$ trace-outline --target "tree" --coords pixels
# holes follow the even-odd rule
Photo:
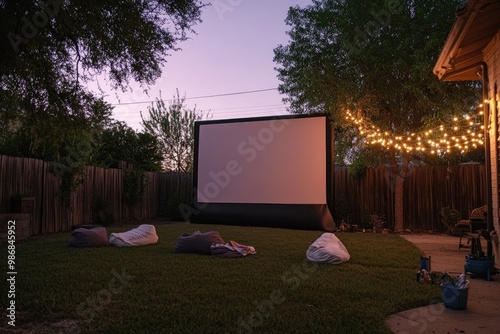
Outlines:
[[[15,123],[33,123],[46,117],[52,117],[52,128],[68,131],[65,121],[69,118],[95,118],[99,111],[89,106],[104,103],[101,98],[88,91],[85,85],[97,75],[106,74],[113,88],[126,89],[131,79],[145,87],[153,83],[161,74],[161,67],[165,62],[168,54],[177,50],[177,42],[187,39],[186,33],[192,31],[191,26],[200,21],[200,11],[203,6],[199,0],[162,0],[146,1],[138,0],[124,1],[48,0],[42,1],[20,0],[0,1],[0,119]],[[29,129],[35,144],[48,138],[44,132],[37,133]]]
[[[128,126],[123,122],[116,121],[108,125],[99,135],[94,138],[94,148],[92,165],[110,168],[116,168],[121,167],[119,162],[128,162],[123,174],[123,203],[128,206],[130,216],[135,217],[135,211],[142,198],[146,183],[146,171],[161,171],[162,155],[158,140],[153,136],[144,132],[137,132]],[[95,203],[97,210],[103,206],[103,199],[97,199]]]
[[[87,113],[69,114],[59,113],[49,108],[45,113],[37,113],[23,114],[15,116],[6,112],[0,112],[0,154],[15,156],[36,158],[48,161],[51,165],[51,170],[61,181],[61,187],[62,197],[65,203],[69,203],[71,193],[79,185],[84,167],[91,164],[95,137],[101,133],[102,129],[109,120],[111,109],[109,105],[84,94],[79,96]]]
[[[87,94],[83,94],[76,97],[82,105],[81,113],[61,113],[49,107],[43,112],[30,112],[17,115],[7,112],[0,112],[0,154],[37,158],[48,161],[62,161],[77,147],[82,145],[82,141],[90,142],[92,136],[100,132],[110,120],[111,106],[99,99]]]
[[[113,122],[110,126],[103,130],[102,135],[98,137],[96,141],[93,165],[116,168],[118,167],[120,161],[124,161],[130,164],[136,169],[140,169],[146,171],[160,171],[163,158],[161,153],[161,149],[157,138],[145,132],[137,132],[122,122]]]
[[[453,0],[440,1],[388,0],[379,0],[367,2],[351,0],[313,0],[312,4],[304,8],[294,7],[289,10],[286,23],[292,27],[289,32],[290,40],[288,45],[280,45],[274,50],[280,84],[279,92],[286,95],[284,101],[290,103],[290,110],[295,113],[325,112],[330,114],[337,126],[348,126],[344,120],[347,110],[370,121],[383,132],[395,136],[404,136],[423,131],[453,114],[469,112],[480,99],[480,92],[476,83],[440,82],[431,71],[454,18],[453,13],[459,1]],[[391,163],[391,172],[395,179],[395,230],[403,230],[403,183],[410,161],[420,156],[392,146],[380,151],[380,163]],[[353,136],[346,136],[335,140],[349,139],[348,145],[352,145]],[[367,142],[358,137],[356,142],[362,145]]]
[[[62,180],[65,194],[76,186],[75,178],[89,160],[95,133],[99,134],[109,121],[111,107],[101,98],[85,86],[99,75],[106,77],[113,88],[124,90],[128,88],[130,81],[138,82],[144,90],[158,78],[168,55],[178,49],[177,44],[187,39],[187,33],[193,31],[192,26],[199,22],[203,5],[201,0],[131,0],[127,1],[109,0],[97,1],[89,0],[0,0],[0,129],[8,132],[0,134],[0,149],[30,157],[37,157],[53,162],[54,171]]]
[[[2,85],[2,107],[7,105],[30,106],[38,109],[49,102],[53,104],[64,104],[80,89],[79,84],[88,80],[98,73],[107,72],[112,84],[117,88],[126,88],[130,78],[144,85],[152,84],[161,75],[161,67],[169,53],[177,50],[176,44],[187,39],[186,32],[192,31],[191,26],[200,21],[200,11],[203,6],[200,0],[159,0],[145,1],[139,0],[123,1],[111,0],[99,1],[71,0],[21,1],[8,0],[0,2],[0,73]]]
[[[191,172],[193,168],[194,140],[194,125],[195,121],[202,120],[205,116],[203,112],[198,112],[195,106],[192,110],[185,106],[185,97],[180,98],[178,89],[176,94],[168,107],[160,96],[157,100],[148,107],[149,118],[145,118],[141,111],[142,124],[146,132],[152,135],[158,139],[162,147],[164,160],[164,167],[166,171]],[[209,112],[206,116],[210,116]]]

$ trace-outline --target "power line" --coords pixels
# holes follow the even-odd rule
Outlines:
[[[219,94],[202,96],[196,97],[189,97],[185,98],[186,100],[207,98],[220,97],[238,95],[249,94],[263,92],[277,90],[277,88],[269,88],[267,89],[263,89],[247,91],[237,92]],[[131,102],[112,104],[114,106],[132,105],[139,104],[146,104],[153,103],[157,100],[151,100],[149,101]],[[172,99],[168,99],[170,100],[161,100],[164,101],[172,101]]]
[[[241,114],[269,112],[287,111],[286,110],[286,106],[282,106],[284,107],[263,108],[251,109],[244,110],[224,111],[220,112],[219,110],[215,109],[213,110],[209,109],[203,110],[199,110],[202,112],[211,112],[215,115],[228,114]]]
[[[247,110],[248,111],[242,110],[238,112],[219,112],[215,111],[212,115],[214,118],[225,117],[249,117],[261,115],[276,115],[276,113],[281,114],[288,114],[285,108],[281,109],[269,109]],[[119,119],[128,121],[132,122],[133,121],[141,120],[140,115],[136,114],[132,115],[127,115],[126,117],[118,115]],[[207,110],[199,110],[202,112],[209,112],[208,108]]]
[[[210,111],[215,112],[223,111],[226,112],[229,110],[233,110],[237,112],[243,112],[247,110],[266,110],[280,108],[286,108],[289,106],[282,104],[273,104],[269,105],[258,105],[250,106],[234,107],[216,108],[218,107],[211,108],[197,109],[197,111],[206,112]],[[118,108],[113,111],[115,113],[121,113],[126,111],[128,110]]]
[[[234,110],[239,111],[243,109],[247,109],[264,108],[271,108],[286,107],[286,105],[280,104],[275,104],[271,105],[267,105],[253,106],[239,107],[235,107],[217,108],[213,108],[213,111],[228,110]]]

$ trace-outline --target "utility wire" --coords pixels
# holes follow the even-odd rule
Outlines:
[[[186,100],[197,99],[209,98],[220,97],[238,95],[257,93],[261,92],[277,90],[277,88],[270,88],[266,89],[262,89],[249,91],[236,92],[220,94],[210,95],[195,97],[187,97],[185,98]],[[151,101],[129,102],[113,104],[111,105],[115,106],[132,105],[139,104],[146,104],[153,103],[157,100],[149,100]],[[170,100],[161,100],[164,101],[172,101],[172,99],[168,99]]]
[[[258,105],[252,106],[236,107],[232,107],[218,108],[216,107],[208,109],[197,109],[197,111],[201,111],[205,112],[208,111],[217,112],[222,111],[226,112],[232,110],[237,112],[254,111],[265,110],[269,110],[279,108],[286,108],[289,106],[282,104],[273,104],[271,105]],[[127,111],[124,109],[119,109],[119,108],[112,111],[115,113],[121,113]]]

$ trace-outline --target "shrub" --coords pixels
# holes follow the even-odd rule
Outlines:
[[[441,220],[443,224],[447,229],[448,234],[452,234],[452,232],[455,226],[460,219],[461,217],[461,212],[455,209],[452,209],[448,206],[442,208],[440,212],[441,218]]]
[[[177,221],[184,221],[184,219],[183,215],[180,210],[180,205],[184,203],[185,205],[187,196],[184,195],[180,193],[176,193],[171,196],[167,201],[167,210],[166,208],[167,217],[172,220]]]
[[[386,223],[385,217],[384,215],[374,214],[376,213],[372,214],[371,213],[369,223],[372,227],[373,228],[373,232],[375,233],[379,232],[385,223]]]

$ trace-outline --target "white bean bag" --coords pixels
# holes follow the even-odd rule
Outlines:
[[[143,224],[127,232],[119,233],[111,233],[109,239],[109,243],[114,246],[121,247],[141,246],[153,244],[156,244],[158,240],[155,227],[154,225]]]
[[[105,246],[109,245],[107,233],[106,228],[102,227],[96,227],[91,229],[82,228],[78,228],[72,231],[72,233],[68,245],[72,247],[96,247]]]
[[[324,263],[339,264],[347,261],[350,259],[350,255],[344,245],[334,234],[330,233],[324,233],[312,244],[311,244],[306,253],[307,258],[311,261]]]

